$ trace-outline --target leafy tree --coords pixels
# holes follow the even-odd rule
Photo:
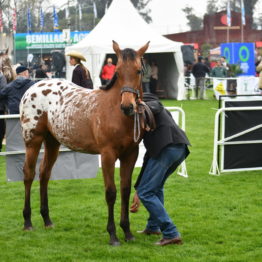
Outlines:
[[[207,8],[206,10],[207,14],[213,14],[217,12],[218,12],[218,7],[216,2],[213,1],[215,0],[208,0],[207,4]]]
[[[249,16],[251,19],[251,24],[253,24],[253,17],[256,5],[259,0],[243,0],[245,9],[245,15]],[[236,12],[241,12],[240,1],[238,0],[231,0],[231,10],[232,10]],[[227,4],[227,0],[225,0],[223,4],[223,8],[226,9]]]
[[[97,17],[94,17],[93,6],[93,0],[68,0],[68,2],[61,7],[61,9],[57,8],[57,12],[59,21],[60,28],[63,29],[69,27],[72,31],[79,30],[79,31],[90,30],[98,23],[100,19],[104,16],[106,7],[109,7],[113,0],[95,0],[97,11]],[[5,30],[10,32],[10,28],[12,28],[12,13],[11,4],[15,3],[16,8],[17,12],[17,32],[27,32],[27,9],[30,8],[31,12],[32,28],[32,32],[36,32],[39,31],[39,14],[41,5],[43,2],[42,0],[0,0],[0,7],[4,12],[9,19],[8,24]],[[44,6],[48,6],[44,10],[44,31],[53,31],[53,15],[52,2],[49,0],[44,1],[44,5]],[[148,22],[151,22],[150,11],[147,7],[148,3],[152,0],[131,0],[131,1],[140,13],[143,18]],[[69,3],[69,17],[68,19],[64,16]],[[82,20],[79,19],[79,6],[82,11]]]
[[[210,50],[212,47],[212,45],[207,43],[203,44],[201,47],[201,51],[203,52],[201,52],[203,57],[208,57],[210,52]]]
[[[194,13],[194,9],[191,7],[188,6],[181,10],[186,14],[186,18],[188,19],[188,23],[187,23],[189,26],[192,32],[193,31],[201,30],[203,19],[199,17],[197,17]]]

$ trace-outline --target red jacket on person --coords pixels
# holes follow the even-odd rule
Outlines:
[[[101,78],[104,80],[111,80],[115,72],[115,65],[111,64],[110,67],[107,63],[106,65],[104,65],[102,69]]]

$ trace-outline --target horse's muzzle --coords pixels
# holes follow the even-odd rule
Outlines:
[[[134,115],[135,111],[133,104],[131,104],[128,106],[121,105],[121,109],[124,114],[128,116],[130,116]]]

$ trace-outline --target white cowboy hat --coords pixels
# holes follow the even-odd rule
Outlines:
[[[71,51],[67,53],[66,56],[70,56],[73,57],[78,58],[83,61],[86,61],[85,57],[80,53],[76,51]]]

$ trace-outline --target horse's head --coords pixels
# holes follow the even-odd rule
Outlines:
[[[9,51],[8,47],[6,50],[0,50],[0,72],[2,72],[4,76],[5,76],[8,83],[15,79],[15,75],[14,70],[13,70],[11,61],[8,55],[8,49]]]
[[[113,40],[113,48],[117,56],[118,60],[116,67],[117,80],[119,85],[121,86],[121,109],[125,115],[132,115],[136,112],[137,108],[137,99],[140,98],[142,99],[142,67],[141,58],[148,48],[149,42],[138,50],[137,51],[128,48],[120,51],[119,45]]]

